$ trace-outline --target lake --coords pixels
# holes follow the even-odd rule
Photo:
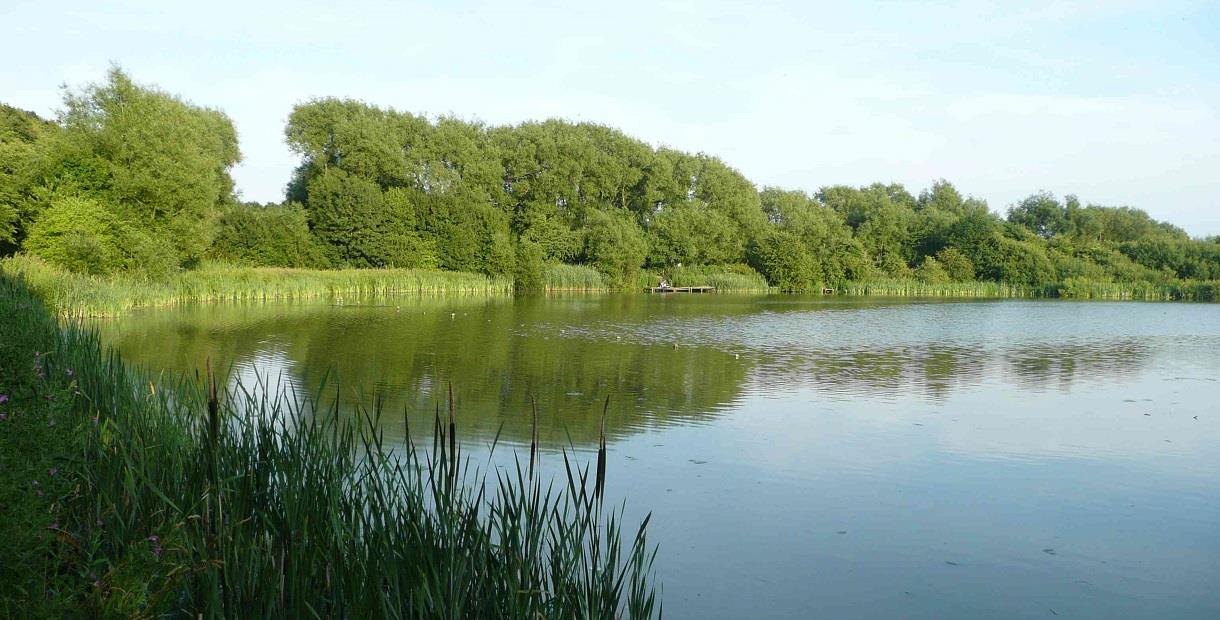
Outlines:
[[[530,397],[537,400],[545,465],[560,467],[559,451],[569,447],[585,463],[596,448],[604,399],[608,396],[608,495],[626,501],[629,520],[649,512],[667,618],[1101,618],[1220,618],[1220,305],[993,300],[981,301],[714,295],[594,295],[511,298],[455,297],[199,306],[147,311],[97,323],[104,339],[133,363],[168,372],[196,372],[210,356],[229,384],[287,386],[310,392],[326,381],[325,399],[339,398],[345,408],[384,397],[386,437],[429,439],[434,411],[453,383],[463,446],[480,460],[498,437],[492,460],[503,466],[530,437]]]

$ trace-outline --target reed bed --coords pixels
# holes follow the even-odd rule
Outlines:
[[[1213,281],[1121,282],[1107,282],[1073,278],[1063,282],[1032,286],[1015,285],[1001,282],[981,281],[938,283],[928,283],[915,280],[889,280],[862,282],[848,282],[835,291],[839,294],[885,296],[983,298],[1046,298],[1161,301],[1220,301],[1220,282]]]
[[[23,278],[39,297],[56,313],[95,317],[116,316],[138,307],[165,306],[196,302],[289,300],[406,294],[464,293],[504,295],[512,293],[512,279],[470,273],[407,269],[351,269],[323,270],[241,267],[212,263],[159,280],[124,276],[101,277],[76,274],[57,268],[35,257],[18,255],[0,260],[0,271]]]
[[[429,451],[410,443],[387,446],[379,429],[383,411],[378,400],[354,417],[341,416],[335,406],[319,408],[321,390],[311,397],[220,388],[209,372],[163,381],[127,367],[115,353],[103,351],[95,333],[70,324],[61,331],[53,326],[54,349],[36,358],[40,374],[50,384],[69,384],[69,411],[58,427],[73,440],[61,474],[76,484],[51,529],[61,544],[60,572],[75,576],[79,616],[101,617],[567,618],[650,618],[661,614],[651,570],[656,551],[646,541],[647,518],[634,530],[624,530],[621,507],[605,506],[606,453],[603,439],[594,473],[564,457],[564,475],[554,482],[541,480],[536,442],[527,459],[490,479],[462,454],[452,393],[444,420],[438,407]],[[5,286],[30,303],[21,312],[42,312],[25,289],[6,279]]]
[[[693,266],[669,268],[663,272],[653,271],[640,271],[625,285],[629,290],[636,291],[645,288],[656,287],[661,279],[667,280],[671,285],[679,287],[692,286],[712,286],[723,292],[763,292],[771,290],[764,277],[746,265],[724,265],[720,266]],[[559,264],[548,266],[544,279],[546,291],[602,291],[615,290],[600,272],[591,266]]]
[[[995,298],[1039,297],[1039,289],[998,282],[984,281],[929,283],[916,280],[878,280],[863,282],[848,282],[841,285],[834,291],[838,294],[865,296]]]
[[[591,266],[585,265],[553,264],[547,266],[544,273],[544,290],[549,291],[604,291],[610,288],[601,272]]]
[[[1054,295],[1062,298],[1083,299],[1160,301],[1193,301],[1212,302],[1220,300],[1220,282],[1188,280],[1182,281],[1152,282],[1141,281],[1131,282],[1102,282],[1080,278],[1072,278],[1054,286]]]
[[[686,266],[667,269],[670,285],[677,287],[700,286],[711,286],[716,288],[718,292],[767,292],[771,288],[764,277],[756,271],[745,265],[715,265],[711,266]]]

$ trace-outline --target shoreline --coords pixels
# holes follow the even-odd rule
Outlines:
[[[0,273],[24,279],[31,291],[58,317],[107,318],[121,316],[133,310],[199,303],[284,301],[327,298],[455,295],[510,296],[515,293],[512,277],[439,270],[411,269],[320,269],[249,267],[210,263],[160,281],[121,276],[92,276],[73,273],[53,266],[35,257],[16,256],[0,259]],[[890,280],[839,283],[826,298],[861,297],[913,297],[976,299],[1063,299],[1129,301],[1220,301],[1220,281],[1106,282],[1076,280],[1032,286],[986,281],[928,283],[917,280]],[[643,272],[627,287],[609,287],[592,267],[576,265],[556,265],[546,274],[540,294],[605,294],[638,291],[637,284],[648,284],[656,274]],[[819,295],[813,292],[790,292],[766,285],[760,276],[713,268],[677,271],[676,286],[715,286],[720,294],[792,294]]]

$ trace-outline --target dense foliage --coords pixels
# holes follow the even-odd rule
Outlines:
[[[782,290],[805,291],[865,282],[917,282],[922,287],[984,281],[1068,297],[1103,290],[1214,290],[1186,284],[1220,279],[1220,239],[1199,240],[1134,208],[1082,204],[1076,197],[1037,192],[999,215],[942,179],[916,196],[901,185],[827,186],[814,193],[757,187],[717,157],[654,147],[603,125],[552,120],[497,127],[450,117],[429,118],[351,100],[317,99],[294,107],[284,132],[289,146],[302,157],[280,206],[238,203],[227,171],[239,158],[233,126],[223,114],[135,84],[116,68],[105,82],[65,96],[65,110],[54,123],[6,106],[0,112],[0,251],[33,253],[65,269],[84,274],[132,273],[159,277],[209,258],[250,266],[435,268],[513,277],[519,289],[545,288],[560,264],[596,268],[603,286],[628,287],[696,265],[727,276],[747,265]]]

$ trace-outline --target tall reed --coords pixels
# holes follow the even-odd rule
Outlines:
[[[553,264],[546,267],[543,279],[544,289],[548,291],[601,291],[610,289],[602,273],[592,266],[584,265]]]
[[[1091,280],[1083,278],[1070,278],[1061,283],[1054,285],[1054,295],[1062,298],[1086,299],[1165,301],[1171,300],[1190,301],[1220,301],[1220,282],[1214,281],[1180,280],[1169,280],[1161,282],[1138,281],[1132,282],[1108,282]]]
[[[1039,297],[1040,289],[990,281],[979,281],[930,283],[912,279],[882,280],[843,283],[834,291],[838,294],[888,296],[935,297],[992,298]]]
[[[719,292],[767,292],[770,288],[764,277],[756,271],[745,265],[723,265],[701,266],[696,265],[671,268],[665,270],[668,275],[671,285],[678,287],[705,286],[715,287]]]
[[[106,277],[75,274],[51,265],[35,257],[19,255],[0,260],[0,272],[21,278],[57,313],[90,316],[116,316],[137,307],[161,306],[210,301],[254,301],[415,294],[466,293],[507,295],[512,292],[512,279],[470,273],[409,269],[352,269],[322,270],[240,267],[212,263],[159,280],[120,275]]]
[[[911,279],[846,282],[835,293],[854,295],[939,297],[986,298],[1051,298],[1160,301],[1220,301],[1220,281],[1171,280],[1162,282],[1108,282],[1077,278],[1070,278],[1064,281],[1032,286],[1017,285],[1001,282],[981,281],[930,283]]]

